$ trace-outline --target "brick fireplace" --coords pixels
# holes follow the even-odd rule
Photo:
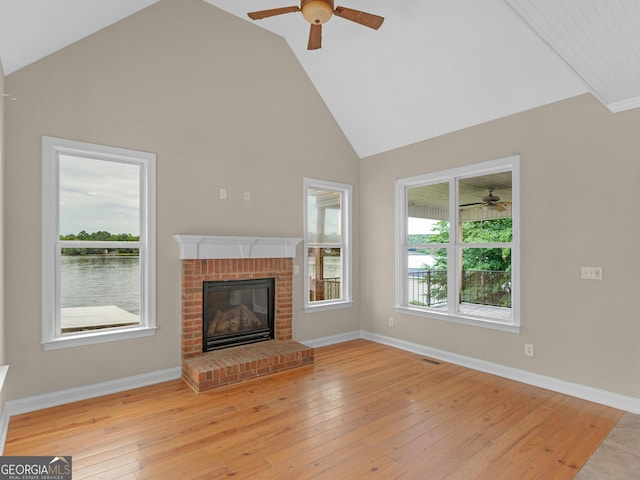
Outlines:
[[[182,375],[184,380],[197,391],[201,391],[313,363],[314,350],[292,340],[292,306],[293,260],[296,246],[301,239],[253,237],[224,237],[175,235],[180,248],[180,257],[182,261]],[[273,278],[275,282],[275,339],[247,345],[237,346],[203,353],[203,282],[251,279]]]

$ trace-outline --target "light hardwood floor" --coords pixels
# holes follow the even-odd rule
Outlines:
[[[572,479],[620,419],[622,411],[446,363],[435,364],[415,354],[362,340],[316,349],[316,364],[229,387],[197,394],[179,380],[13,417],[9,426],[4,455],[72,455],[74,479],[249,479],[355,479],[359,478],[476,480]]]

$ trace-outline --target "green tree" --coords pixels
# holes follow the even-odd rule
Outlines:
[[[90,236],[92,241],[110,241],[112,240],[112,236],[109,232],[103,231],[99,231],[97,232],[93,232]]]
[[[463,289],[460,293],[462,301],[473,303],[482,303],[507,307],[511,307],[510,282],[511,260],[511,248],[464,248],[462,252]],[[512,238],[512,218],[466,222],[462,223],[462,235],[464,243],[510,242]],[[431,242],[447,243],[449,238],[448,222],[441,221],[434,224]],[[443,271],[447,268],[446,249],[432,249],[431,253],[435,261],[432,270]],[[443,279],[436,287],[443,291],[446,280]]]
[[[463,222],[462,227],[463,242],[470,243],[501,242],[510,242],[512,238],[512,218],[506,218],[467,222]],[[464,270],[484,270],[511,271],[511,249],[505,248],[464,248],[462,266]],[[434,225],[430,239],[432,243],[447,243],[449,239],[449,232],[448,221],[439,221]],[[433,269],[444,269],[447,265],[445,249],[433,249],[432,253],[435,261]]]
[[[135,242],[139,241],[139,236],[135,236],[129,233],[111,234],[110,232],[102,231],[88,233],[84,230],[77,234],[60,235],[60,240],[73,241],[106,241]],[[94,248],[70,248],[66,247],[61,249],[61,254],[65,256],[90,255],[101,255],[106,253],[104,247]],[[118,248],[117,255],[139,255],[139,250],[136,248]]]
[[[464,222],[462,226],[463,240],[468,243],[501,242],[510,242],[512,239],[512,218],[505,218],[468,222]],[[463,250],[463,270],[478,270],[511,271],[511,248],[468,248]]]

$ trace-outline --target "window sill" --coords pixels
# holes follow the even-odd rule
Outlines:
[[[135,327],[131,328],[104,331],[83,333],[77,334],[70,334],[42,342],[45,351],[109,342],[151,336],[155,335],[157,327]]]
[[[401,306],[396,306],[395,310],[400,313],[440,320],[461,324],[498,330],[519,334],[520,332],[520,326],[513,323],[507,323],[487,318],[458,315],[455,316],[447,314],[438,313],[431,311],[420,309]]]
[[[344,308],[350,308],[354,305],[352,301],[342,301],[340,302],[323,303],[315,305],[308,305],[310,304],[305,305],[304,309],[306,313],[310,313],[319,311],[332,310]]]

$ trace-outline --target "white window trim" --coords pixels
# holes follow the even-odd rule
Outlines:
[[[521,324],[520,293],[521,288],[520,275],[520,156],[516,155],[500,159],[423,175],[396,180],[396,228],[395,310],[400,313],[448,321],[466,325],[477,326],[515,333],[519,333]],[[512,253],[512,320],[506,321],[457,313],[441,313],[408,305],[407,279],[408,269],[405,248],[407,225],[407,192],[409,188],[427,183],[450,183],[452,193],[449,200],[449,211],[454,213],[457,222],[457,188],[456,179],[477,176],[506,171],[511,169],[513,186],[512,197],[513,228]],[[449,269],[449,285],[455,276],[453,270]],[[452,248],[460,248],[455,241]],[[464,246],[478,246],[472,244]]]
[[[42,342],[44,350],[50,350],[154,335],[156,330],[156,170],[156,154],[44,136],[42,140],[42,335]],[[95,330],[97,331],[61,334],[58,302],[60,290],[58,252],[59,231],[58,227],[59,203],[58,167],[60,154],[140,165],[142,170],[141,181],[141,229],[140,233],[141,285],[140,322],[139,326]]]
[[[303,211],[304,233],[304,308],[305,312],[313,312],[343,308],[348,308],[353,305],[352,294],[352,191],[352,185],[308,178],[304,178],[303,185]],[[341,267],[342,275],[341,281],[342,285],[342,298],[338,300],[330,300],[315,302],[309,302],[309,284],[308,251],[309,247],[308,234],[308,192],[310,188],[317,188],[341,193],[343,205],[341,206],[342,226],[341,224],[342,242],[339,246],[342,250],[341,259],[342,263]]]

